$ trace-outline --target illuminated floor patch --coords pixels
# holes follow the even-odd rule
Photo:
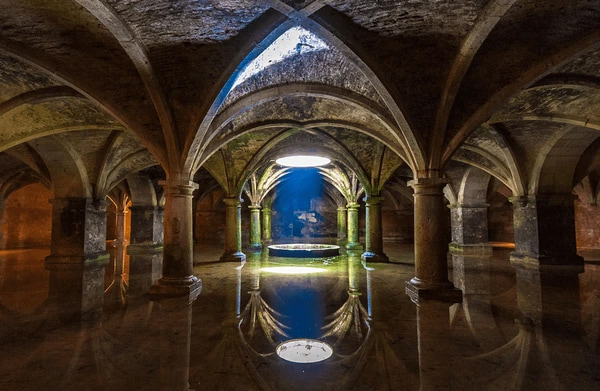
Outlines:
[[[329,358],[333,353],[332,347],[328,344],[319,340],[307,339],[292,339],[279,344],[276,349],[276,352],[278,356],[287,361],[298,363],[313,363],[323,361]]]
[[[282,274],[300,274],[319,273],[327,271],[322,268],[307,267],[295,266],[280,266],[276,267],[269,267],[261,268],[262,272]]]

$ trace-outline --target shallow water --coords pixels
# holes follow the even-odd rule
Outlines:
[[[492,258],[453,257],[454,283],[463,290],[463,303],[424,302],[417,306],[404,294],[404,283],[413,276],[413,266],[407,263],[406,251],[387,255],[397,263],[364,265],[356,255],[319,259],[291,259],[270,257],[266,254],[249,254],[246,264],[222,263],[199,263],[194,271],[203,281],[202,293],[191,305],[180,299],[150,301],[145,292],[159,274],[160,259],[126,259],[115,268],[114,260],[106,266],[67,271],[45,270],[44,260],[48,249],[3,251],[0,257],[0,390],[108,389],[179,390],[189,388],[199,390],[416,390],[421,389],[526,390],[596,390],[600,388],[600,270],[598,264],[586,264],[585,272],[542,273],[514,268],[508,263],[508,250],[496,250]],[[295,338],[315,338],[333,346],[333,356],[323,362],[308,364],[290,363],[274,354],[278,343]]]

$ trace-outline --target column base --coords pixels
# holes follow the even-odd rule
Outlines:
[[[455,242],[451,242],[449,246],[449,250],[451,254],[463,255],[468,256],[487,256],[492,255],[493,251],[493,247],[488,243],[466,244],[459,243]]]
[[[258,252],[262,251],[263,245],[259,243],[254,243],[256,244],[251,244],[247,246],[248,251],[254,252]]]
[[[356,242],[348,242],[347,244],[346,242],[345,248],[350,251],[363,251],[363,247],[360,243]]]
[[[227,253],[222,255],[219,261],[222,262],[245,262],[246,258],[246,255],[242,252],[236,252],[234,253]]]
[[[361,255],[362,260],[369,262],[385,263],[389,263],[389,257],[385,254],[377,254],[373,252],[367,251]]]
[[[50,255],[45,258],[45,266],[46,270],[51,270],[70,269],[78,265],[87,267],[93,265],[100,267],[107,266],[110,262],[110,255],[107,253],[101,253],[93,257],[79,256],[60,256]]]
[[[177,278],[162,277],[157,283],[150,288],[150,300],[159,300],[162,298],[187,297],[190,303],[194,301],[201,292],[202,284],[201,280],[192,275],[187,277]]]
[[[458,289],[456,289],[452,283],[448,282],[435,284],[427,283],[415,277],[413,279],[405,282],[405,292],[417,306],[422,300],[432,300],[450,303],[462,303],[462,292]]]
[[[573,254],[555,257],[530,253],[526,253],[515,251],[510,254],[510,262],[513,267],[542,270],[567,270],[567,268],[571,269],[580,273],[584,271],[584,258],[576,254]]]

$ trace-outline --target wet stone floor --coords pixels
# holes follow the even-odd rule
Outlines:
[[[508,261],[509,250],[496,248],[492,257],[453,256],[451,272],[455,285],[463,291],[463,303],[423,302],[417,307],[404,292],[404,283],[414,275],[410,247],[390,247],[391,264],[362,264],[360,255],[350,254],[331,258],[311,259],[276,258],[264,253],[248,253],[245,264],[207,262],[200,256],[211,252],[198,251],[195,272],[203,281],[202,293],[192,304],[180,299],[149,300],[148,288],[160,275],[160,255],[126,257],[124,250],[112,251],[111,260],[94,265],[46,270],[44,260],[48,249],[1,251],[0,261],[0,390],[219,390],[600,390],[600,263],[586,263],[584,272],[573,270],[555,272],[515,269]],[[325,342],[333,349],[331,357],[315,363],[294,363],[275,354],[280,343],[296,339],[312,339]],[[307,359],[320,347],[304,341],[293,357]]]

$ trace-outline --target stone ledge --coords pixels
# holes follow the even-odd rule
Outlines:
[[[246,258],[246,255],[242,252],[234,252],[236,253],[231,253],[222,255],[219,260],[221,262],[245,262]]]
[[[449,245],[449,250],[451,254],[463,255],[467,256],[471,255],[476,256],[485,256],[492,255],[493,251],[493,247],[488,243],[467,244],[463,244],[455,242],[451,242]]]
[[[151,287],[149,292],[151,300],[159,300],[163,298],[187,297],[190,304],[197,298],[201,291],[202,283],[200,279],[192,275],[187,277],[179,278],[161,278],[156,284]]]
[[[380,263],[389,263],[389,257],[385,254],[378,254],[371,252],[366,252],[361,255],[361,259],[367,262]]]
[[[584,258],[576,254],[567,255],[560,257],[552,257],[530,253],[515,252],[510,253],[510,262],[513,267],[528,269],[533,269],[543,271],[564,270],[571,269],[580,273],[584,271]]]
[[[412,302],[418,305],[422,302],[430,300],[451,303],[462,303],[462,292],[458,289],[457,289],[449,282],[436,287],[421,287],[417,285],[421,284],[414,278],[411,280],[405,282],[405,293],[410,297]]]

